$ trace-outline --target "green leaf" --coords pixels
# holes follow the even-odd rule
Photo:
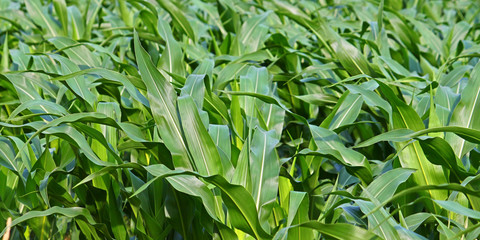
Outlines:
[[[326,224],[316,221],[311,221],[298,225],[292,226],[289,228],[309,228],[317,231],[327,236],[337,239],[345,240],[364,239],[378,239],[378,236],[360,227],[349,224],[342,223],[330,224]],[[282,228],[282,230],[278,231],[274,238],[275,239],[284,239],[285,233]]]
[[[393,218],[391,218],[387,212],[382,208],[378,209],[380,210],[368,215],[369,228],[373,228],[375,233],[380,236],[384,239],[399,239],[399,235],[395,228],[396,225],[398,225]],[[355,203],[360,206],[361,209],[365,214],[370,212],[374,209],[375,205],[374,203],[361,200],[355,200]]]
[[[161,37],[166,41],[166,45],[158,63],[158,67],[167,72],[175,74],[181,76],[185,76],[185,69],[183,59],[183,54],[180,46],[178,42],[174,39],[172,31],[169,26],[167,22],[159,18],[158,23],[158,31]],[[174,81],[171,76],[167,74],[163,74],[166,79],[170,82]]]
[[[54,38],[50,38],[48,41],[54,45],[58,50],[62,50],[74,63],[78,65],[82,65],[94,67],[100,67],[100,61],[98,57],[91,52],[87,47],[80,45],[75,41],[71,39],[64,37],[56,37]]]
[[[367,216],[377,211],[383,207],[388,203],[392,201],[411,194],[417,194],[421,191],[430,191],[434,190],[436,191],[447,190],[458,191],[468,195],[478,197],[480,196],[480,192],[472,190],[466,187],[453,183],[449,183],[451,184],[432,185],[418,186],[411,187],[401,191],[393,196],[387,200],[378,205],[367,214],[366,213]],[[444,200],[439,200],[442,201]]]
[[[191,96],[184,96],[179,98],[178,99],[178,107],[183,129],[189,150],[193,158],[197,170],[200,174],[208,176],[218,174],[223,175],[223,171],[221,159],[216,147],[213,141],[202,122],[198,113],[197,107]]]
[[[309,203],[306,192],[301,192],[291,191],[290,194],[288,215],[287,226],[289,227],[293,225],[299,225],[309,221],[308,211],[309,207]],[[314,238],[314,235],[312,229],[302,228],[288,228],[288,239],[310,239]]]
[[[162,7],[164,9],[169,13],[173,20],[186,35],[190,38],[195,41],[196,40],[194,31],[193,30],[189,22],[183,13],[181,9],[178,8],[175,4],[170,1],[164,0],[157,0],[157,1]]]
[[[127,239],[127,230],[123,220],[122,219],[122,212],[120,206],[118,206],[117,199],[115,196],[112,186],[110,186],[107,194],[108,196],[107,204],[109,205],[109,215],[111,222],[111,226],[113,234],[114,235],[116,239]]]
[[[275,147],[278,141],[274,136],[274,132],[272,131],[266,132],[258,127],[252,137],[250,161],[250,172],[251,180],[253,185],[252,192],[256,205],[258,211],[260,211],[260,207],[276,198],[278,189],[278,175],[280,170],[280,166],[277,154],[275,150]]]
[[[107,79],[116,83],[122,84],[132,97],[146,106],[149,106],[147,99],[145,98],[126,76],[116,72],[107,69],[99,68],[91,68],[60,76],[50,79],[50,81],[62,81],[79,76],[90,74],[95,74],[101,76],[102,78]]]
[[[447,183],[446,177],[445,177],[441,168],[442,167],[436,166],[429,162],[418,142],[414,142],[410,144],[406,142],[395,143],[397,151],[402,151],[398,153],[401,166],[405,168],[410,168],[418,170],[413,175],[413,179],[417,185],[437,185]],[[402,101],[393,93],[392,89],[383,83],[378,81],[382,95],[392,105],[391,128],[394,129],[406,128],[415,131],[419,131],[424,129],[423,123],[415,110]],[[446,193],[439,191],[429,191],[429,196],[433,199],[442,200],[446,198]]]
[[[425,139],[419,141],[422,148],[429,161],[436,165],[440,165],[451,171],[451,173],[459,183],[463,181],[468,175],[463,168],[459,163],[451,147],[445,140],[441,138],[436,137],[434,138]]]
[[[29,1],[25,2],[26,7],[29,14],[29,15],[35,23],[40,25],[45,31],[46,29],[47,36],[53,36],[53,37],[61,35],[60,30],[58,26],[45,11],[44,11],[40,1],[38,0],[31,0],[33,1]]]
[[[476,113],[480,111],[480,64],[477,64],[473,70],[470,78],[463,92],[461,93],[461,97],[460,101],[453,111],[452,115],[449,126],[459,126],[476,130],[480,130],[480,117]],[[451,145],[454,150],[457,157],[461,159],[464,155],[475,147],[473,144],[469,143],[455,135],[447,133],[445,138],[447,142]]]
[[[11,148],[7,142],[1,141],[0,142],[0,163],[2,166],[14,171],[15,171],[16,174],[20,174],[19,171],[18,167],[14,160],[15,158],[14,153],[13,153]]]
[[[436,205],[437,204],[441,207],[449,211],[451,211],[470,218],[476,219],[480,219],[480,212],[467,208],[463,206],[457,202],[449,201],[445,201],[435,200]]]
[[[461,127],[449,126],[441,127],[424,129],[416,132],[412,130],[408,129],[397,129],[386,132],[379,135],[371,138],[355,146],[355,148],[365,147],[382,141],[386,141],[401,142],[410,140],[425,135],[429,133],[444,132],[449,132],[454,133],[464,139],[473,143],[480,143],[480,131],[472,129]]]
[[[222,70],[218,75],[217,79],[214,83],[214,89],[218,89],[220,90],[224,89],[227,84],[235,79],[235,78],[249,65],[245,63],[233,63],[229,64],[224,68]]]
[[[244,22],[238,33],[238,44],[242,44],[239,46],[232,46],[233,50],[236,54],[241,54],[254,52],[258,50],[263,39],[267,33],[268,28],[261,24],[266,20],[266,19],[271,12],[267,11],[263,13],[263,14],[249,18],[248,20]],[[240,48],[240,51],[236,50],[236,48]]]
[[[68,85],[73,91],[77,95],[83,99],[89,104],[93,106],[96,100],[96,96],[89,90],[90,81],[83,79],[79,77],[74,77],[65,81]],[[80,71],[80,69],[74,62],[67,58],[65,58],[59,55],[49,55],[54,59],[60,62],[62,67],[62,74],[68,74]]]
[[[33,218],[49,216],[55,214],[59,214],[65,216],[69,218],[74,218],[78,217],[82,218],[92,225],[96,225],[95,221],[88,210],[84,208],[76,207],[68,208],[64,208],[56,206],[43,211],[31,211],[13,220],[9,227],[15,226],[23,222]],[[0,235],[0,237],[4,235],[7,228],[4,228]]]
[[[85,23],[85,29],[84,33],[83,38],[88,39],[90,39],[94,23],[102,7],[103,1],[104,0],[99,0],[101,1],[89,2],[88,7],[88,9],[85,16],[84,15]]]
[[[392,109],[388,102],[382,99],[379,95],[372,91],[378,87],[378,84],[374,81],[369,81],[359,85],[357,85],[345,84],[345,86],[350,92],[354,94],[361,94],[366,104],[370,106],[378,107],[382,109],[388,113],[389,114],[391,114],[392,110]]]
[[[5,35],[5,39],[3,43],[2,56],[1,60],[1,64],[2,72],[7,72],[9,69],[9,58],[8,33]]]
[[[135,35],[135,53],[138,67],[147,88],[148,96],[153,116],[159,128],[162,129],[159,133],[168,149],[171,151],[172,156],[175,167],[189,169],[193,169],[193,165],[190,160],[186,145],[182,132],[176,109],[176,102],[177,98],[176,93],[173,87],[160,73],[155,67],[146,51],[141,47],[137,32]]]
[[[332,47],[338,59],[342,65],[348,72],[352,76],[360,74],[365,74],[369,76],[373,76],[373,73],[369,64],[369,63],[363,54],[353,45],[347,41],[340,37],[337,41],[332,44]]]
[[[153,165],[145,168],[151,174],[156,177],[172,175],[191,175],[199,177],[211,184],[213,184],[221,190],[223,200],[229,210],[230,220],[233,226],[252,235],[259,239],[269,238],[269,237],[262,228],[259,222],[254,200],[251,198],[249,193],[242,187],[237,185],[233,185],[229,183],[222,177],[218,175],[212,176],[202,176],[196,173],[180,170],[173,171],[162,165]]]
[[[235,170],[231,161],[232,149],[230,140],[231,138],[230,133],[230,129],[225,125],[216,125],[210,124],[208,131],[212,139],[216,146],[218,151],[221,158],[225,178],[230,181],[231,177],[233,177]]]
[[[371,183],[367,187],[361,195],[363,197],[369,198],[373,198],[381,202],[385,201],[394,195],[399,185],[405,182],[411,175],[415,170],[411,169],[397,168],[399,169],[394,169],[387,172],[378,177]]]
[[[65,0],[54,0],[53,3],[55,10],[56,13],[62,26],[64,34],[67,35],[68,33],[68,17],[67,6]]]
[[[187,96],[187,95],[192,97],[196,105],[199,109],[202,109],[204,101],[205,89],[204,80],[206,75],[190,74],[187,78],[184,86],[180,95],[181,96]]]
[[[361,96],[357,94],[349,94],[341,104],[331,122],[329,128],[330,130],[334,130],[346,125],[353,123],[357,118],[360,112],[361,108],[363,104],[363,100]]]
[[[372,180],[372,174],[369,163],[365,157],[360,153],[347,148],[343,144],[335,133],[329,130],[319,127],[310,125],[310,129],[312,133],[312,136],[319,153],[335,156],[334,157],[338,160],[343,164],[347,166],[347,169],[366,183],[370,183]]]

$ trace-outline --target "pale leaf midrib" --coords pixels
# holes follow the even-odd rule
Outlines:
[[[179,138],[178,138],[185,150],[186,146],[183,140],[181,133],[180,133],[178,124],[175,120],[164,98],[161,93],[160,89],[159,88],[153,79],[153,75],[149,69],[150,68],[146,67],[145,68],[146,72],[149,74],[149,78],[153,84],[152,84],[155,88],[158,96],[161,100],[168,114],[167,115],[170,121],[174,126],[175,131],[177,134]],[[145,50],[141,49],[140,50],[142,55],[142,61],[145,65],[146,66],[146,63],[143,58],[146,58],[146,54]]]
[[[264,142],[262,152],[261,165],[260,176],[258,185],[259,185],[258,189],[256,205],[257,210],[259,210],[260,198],[262,190],[263,182],[263,177],[265,165],[266,151],[267,138],[267,134],[264,134]]]

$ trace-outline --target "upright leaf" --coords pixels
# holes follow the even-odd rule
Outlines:
[[[395,143],[396,150],[400,151],[398,155],[399,156],[400,164],[405,168],[412,168],[417,170],[413,175],[413,179],[417,185],[437,185],[447,183],[447,180],[441,168],[430,163],[423,152],[422,148],[418,142],[414,142],[410,144],[407,142]],[[378,82],[380,86],[380,90],[384,98],[389,102],[392,107],[392,114],[390,122],[390,127],[393,129],[405,128],[417,131],[425,129],[423,122],[415,111],[409,106],[398,98],[388,86],[381,82]],[[446,193],[442,191],[429,191],[428,194],[432,199],[442,200],[446,198]],[[433,209],[433,207],[430,202],[429,207]],[[436,211],[440,211],[437,208]]]
[[[195,33],[192,28],[189,22],[185,16],[181,9],[178,8],[175,4],[170,1],[164,0],[157,0],[158,3],[167,11],[168,11],[174,21],[179,27],[187,36],[193,40],[196,40],[195,35]]]
[[[461,94],[461,98],[460,101],[453,111],[452,115],[449,126],[460,126],[473,129],[480,130],[480,117],[478,113],[480,110],[480,64],[477,64],[472,71],[471,76],[464,90]],[[446,139],[450,144],[454,150],[457,157],[461,159],[464,155],[475,147],[475,145],[467,142],[463,139],[451,133],[446,133]]]
[[[218,174],[223,175],[222,161],[215,145],[206,128],[203,124],[198,112],[197,108],[191,96],[185,96],[178,98],[178,106],[182,124],[182,126],[189,149],[195,163],[196,168],[199,173],[203,175],[209,176]]]
[[[307,195],[305,192],[298,192],[292,191],[290,194],[289,204],[289,208],[287,224],[288,227],[294,225],[299,225],[303,223],[308,222],[309,218],[308,214],[309,210],[309,203]],[[313,239],[314,235],[312,229],[304,228],[290,228],[288,231],[288,239]]]
[[[61,35],[60,30],[58,26],[53,20],[49,14],[44,10],[40,0],[33,0],[31,1],[26,1],[25,4],[26,4],[27,10],[30,16],[35,22],[35,23],[40,25],[45,31],[46,29],[47,36],[51,36],[53,37]]]
[[[279,162],[275,147],[278,141],[274,136],[276,134],[272,131],[266,132],[258,127],[253,136],[252,140],[250,162],[250,172],[252,180],[252,188],[257,210],[266,203],[275,199],[277,195],[278,187],[278,176],[280,169]]]
[[[179,43],[175,39],[171,29],[167,22],[160,18],[159,17],[158,24],[158,31],[160,35],[164,39],[166,43],[165,48],[162,54],[158,63],[158,67],[167,72],[162,74],[168,81],[172,82],[173,78],[168,73],[175,74],[181,76],[185,76],[185,68],[183,60],[183,54]]]
[[[148,96],[153,116],[159,128],[159,133],[168,149],[171,151],[173,163],[175,167],[189,169],[193,169],[194,164],[191,163],[186,144],[185,143],[177,113],[176,106],[177,95],[173,87],[160,73],[153,64],[148,54],[142,47],[137,33],[135,33],[135,55],[137,60],[137,64],[143,80],[147,88]]]

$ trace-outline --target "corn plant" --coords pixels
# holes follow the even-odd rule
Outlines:
[[[471,0],[444,1],[412,0],[298,0],[207,0],[0,0],[0,235],[5,239],[358,239],[477,239],[480,234],[480,63],[480,2]]]

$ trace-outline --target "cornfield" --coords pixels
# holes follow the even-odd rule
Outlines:
[[[0,0],[0,235],[5,239],[240,239],[478,239],[480,231],[480,2],[473,0],[440,1],[418,0],[203,0]]]

